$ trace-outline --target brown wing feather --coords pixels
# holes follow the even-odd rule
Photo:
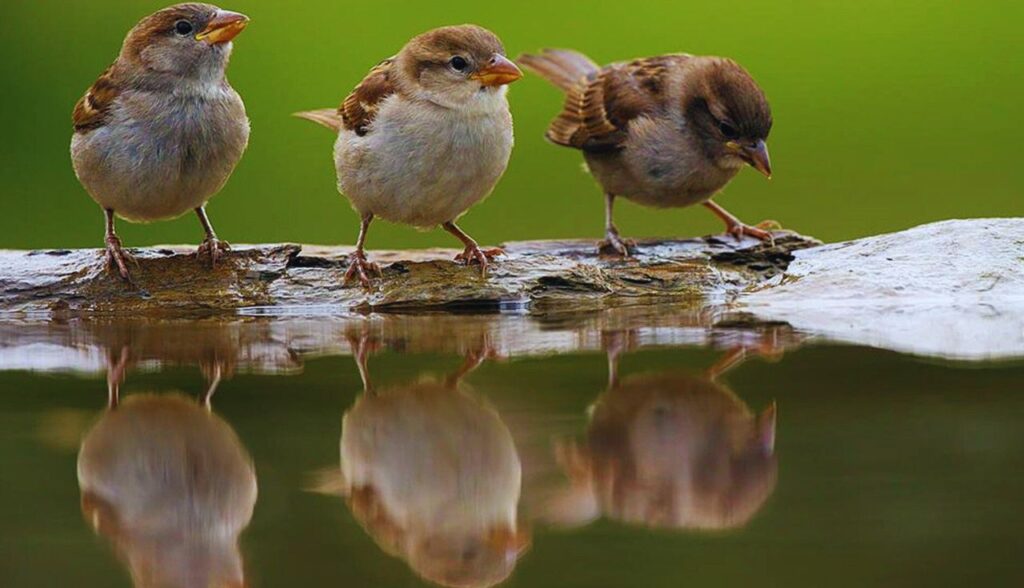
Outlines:
[[[344,127],[349,130],[354,131],[361,136],[366,134],[384,99],[397,92],[396,88],[391,78],[394,59],[390,58],[383,61],[372,69],[363,80],[344,101],[339,110]]]
[[[87,91],[83,97],[77,102],[73,112],[73,122],[75,131],[81,133],[87,132],[104,126],[107,122],[111,108],[120,92],[120,88],[113,77],[113,68],[112,66],[105,71]]]
[[[672,55],[635,60],[631,62],[610,65],[586,77],[567,91],[567,98],[562,112],[550,126],[547,135],[552,142],[562,145],[595,152],[620,149],[627,136],[628,125],[635,118],[655,112],[666,104],[665,78],[672,66],[690,57],[683,55]]]

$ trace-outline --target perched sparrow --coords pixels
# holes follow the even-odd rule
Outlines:
[[[248,25],[248,17],[209,5],[188,3],[170,7],[145,18],[129,32],[117,60],[99,78],[76,105],[73,116],[75,130],[71,145],[72,162],[78,179],[106,214],[106,247],[108,263],[116,267],[122,277],[130,280],[127,264],[129,258],[114,230],[115,215],[131,221],[146,222],[177,217],[194,209],[207,235],[197,255],[209,255],[213,265],[227,244],[218,240],[204,210],[205,203],[223,187],[245,150],[250,130],[243,102],[224,76],[232,49],[232,40]]]
[[[345,281],[357,276],[364,286],[369,284],[368,274],[380,270],[365,257],[364,246],[368,226],[375,217],[423,228],[441,226],[461,240],[466,249],[456,260],[481,265],[483,272],[499,250],[481,250],[477,243],[454,223],[468,209],[488,196],[507,167],[513,144],[512,120],[506,97],[507,85],[522,77],[519,68],[505,57],[502,43],[493,33],[475,25],[438,28],[414,38],[395,56],[378,63],[338,108],[296,114],[339,132],[334,153],[339,188],[363,219],[356,247]]]
[[[739,237],[747,235],[770,241],[770,232],[746,225],[711,200],[747,163],[770,178],[771,168],[765,142],[773,123],[767,98],[752,77],[734,61],[725,58],[682,55],[668,55],[609,65],[602,69],[581,53],[565,50],[546,50],[538,55],[522,55],[518,63],[556,85],[568,95],[563,111],[548,129],[547,138],[557,144],[582,150],[589,169],[606,193],[606,241],[602,246],[627,257],[630,250],[613,223],[612,208],[617,195],[653,207],[683,207],[701,203],[725,222],[727,231]]]

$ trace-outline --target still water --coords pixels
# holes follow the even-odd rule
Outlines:
[[[4,586],[581,586],[899,586],[1022,585],[1024,536],[1024,366],[1018,363],[967,364],[815,341],[778,324],[709,329],[707,317],[666,311],[535,318],[504,315],[146,321],[0,324],[0,505],[0,583]]]

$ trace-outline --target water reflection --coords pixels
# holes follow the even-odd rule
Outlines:
[[[342,491],[355,518],[385,553],[404,559],[416,574],[429,581],[446,586],[465,587],[493,586],[509,577],[529,542],[528,532],[520,526],[517,515],[523,470],[510,432],[498,412],[463,383],[463,377],[480,365],[487,353],[474,351],[454,374],[440,380],[423,377],[417,381],[385,387],[374,386],[366,366],[368,344],[365,337],[355,345],[365,391],[344,416],[340,443]]]
[[[200,401],[176,393],[134,394],[121,401],[115,365],[108,408],[82,440],[77,463],[82,512],[98,534],[109,540],[120,559],[128,568],[135,586],[160,588],[244,586],[244,573],[238,538],[251,519],[257,495],[257,482],[252,460],[231,426],[208,408],[213,385]]]
[[[622,342],[616,339],[609,347],[609,380],[607,388],[592,407],[584,441],[558,442],[554,453],[570,482],[547,503],[544,510],[548,522],[567,527],[583,526],[603,516],[619,522],[653,528],[720,530],[744,526],[761,508],[776,486],[777,462],[775,451],[776,410],[774,403],[757,415],[732,391],[715,380],[722,372],[738,364],[749,350],[741,348],[730,353],[704,374],[698,375],[676,372],[645,373],[620,379],[618,368]]]

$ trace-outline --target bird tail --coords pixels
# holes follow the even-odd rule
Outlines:
[[[336,132],[340,131],[343,125],[342,117],[338,110],[329,108],[293,113],[295,117],[311,121],[321,125]]]
[[[517,62],[530,71],[547,80],[563,91],[568,91],[583,78],[600,70],[599,66],[586,56],[576,51],[561,49],[544,49],[538,54],[523,54],[518,57]]]

